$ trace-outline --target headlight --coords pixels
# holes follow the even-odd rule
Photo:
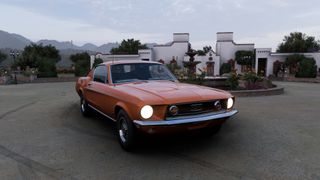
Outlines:
[[[227,109],[229,109],[233,107],[234,102],[232,98],[229,98],[227,102]]]
[[[150,105],[146,105],[142,107],[140,113],[140,114],[142,118],[146,119],[150,118],[153,114],[153,109]]]

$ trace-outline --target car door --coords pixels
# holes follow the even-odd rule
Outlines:
[[[93,73],[93,76],[92,81],[89,82],[87,90],[87,99],[90,105],[91,105],[98,110],[101,111],[106,114],[106,107],[108,107],[108,98],[109,100],[108,90],[110,86],[108,82],[108,70],[106,65],[101,65],[96,67]]]

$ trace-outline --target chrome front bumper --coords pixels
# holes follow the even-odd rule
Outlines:
[[[238,113],[238,111],[236,110],[233,110],[229,111],[219,112],[204,114],[192,116],[187,116],[183,117],[173,118],[166,120],[149,121],[145,120],[134,120],[133,123],[139,126],[167,126],[184,124],[193,123],[203,122],[207,121],[211,121],[219,119],[227,118],[232,116]]]

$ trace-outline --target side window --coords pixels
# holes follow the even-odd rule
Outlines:
[[[104,65],[100,66],[97,66],[94,71],[93,80],[97,82],[103,83],[107,83],[108,82],[107,73],[108,75],[107,71],[107,67]]]

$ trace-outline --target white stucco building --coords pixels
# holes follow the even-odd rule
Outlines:
[[[272,49],[270,48],[257,48],[255,49],[256,53],[256,57],[255,62],[256,60],[255,66],[256,72],[262,75],[267,76],[273,75],[273,64],[275,61],[284,62],[288,56],[295,54],[300,54],[305,56],[308,58],[313,58],[316,62],[317,67],[319,72],[320,64],[320,52],[306,53],[280,53],[272,52]]]
[[[205,56],[201,56],[197,55],[195,57],[195,61],[200,61],[201,63],[197,65],[197,73],[201,73],[200,69],[201,70],[206,70],[207,72],[211,70],[208,69],[211,68],[212,74],[210,75],[215,76],[219,76],[220,66],[220,56],[216,54],[213,50],[210,50]],[[185,56],[184,59],[184,61],[189,61],[189,56]],[[210,67],[209,63],[212,63],[212,67]]]
[[[211,56],[212,61],[214,62],[213,73],[214,76],[219,76],[220,74],[220,68],[223,63],[228,63],[229,60],[234,60],[235,58],[235,53],[238,51],[254,51],[254,45],[253,43],[249,43],[241,44],[234,42],[233,36],[233,32],[218,32],[216,38],[216,40],[217,38],[215,51],[211,51],[204,56],[195,55],[195,61],[201,61],[201,63],[197,65],[197,70],[198,74],[200,72],[198,69],[205,69],[209,68],[208,65],[208,60]],[[235,69],[237,69],[238,73],[241,73],[241,66],[235,63]],[[185,61],[188,61],[189,57],[185,55]]]
[[[99,53],[95,55],[91,56],[91,67],[93,63],[95,58],[100,58],[105,61],[120,60],[134,60],[155,61],[159,61],[161,60],[165,62],[163,63],[169,63],[173,58],[177,61],[180,66],[182,65],[182,61],[184,58],[185,54],[188,50],[189,46],[189,33],[174,33],[173,36],[173,41],[168,43],[164,45],[156,45],[150,49],[143,50],[139,50],[137,55],[119,55],[103,54]]]
[[[240,44],[235,42],[233,38],[233,32],[218,32],[216,38],[216,44],[215,51],[211,50],[206,55],[202,56],[196,55],[194,60],[202,62],[197,65],[197,71],[199,74],[201,70],[211,71],[210,76],[218,76],[220,73],[220,68],[223,63],[227,63],[231,60],[235,60],[235,53],[238,51],[251,51],[256,53],[255,62],[255,72],[263,75],[268,76],[273,74],[273,63],[276,61],[284,62],[286,58],[295,53],[273,53],[271,48],[255,48],[255,44],[251,43]],[[173,33],[173,41],[163,45],[156,45],[150,49],[139,50],[137,55],[119,55],[103,54],[99,53],[91,56],[91,67],[95,58],[100,58],[104,61],[129,60],[160,61],[162,61],[167,65],[172,59],[176,60],[179,66],[183,66],[183,61],[189,61],[189,57],[185,54],[191,46],[189,39],[189,33]],[[300,53],[308,57],[315,58],[318,68],[320,67],[320,52],[313,53]],[[235,63],[235,68],[239,74],[241,72],[241,66]]]
[[[91,68],[95,60],[93,59],[100,58],[104,61],[129,60],[133,60],[156,61],[162,61],[166,64],[170,63],[171,60],[174,59],[176,60],[179,66],[183,66],[183,61],[188,61],[190,57],[185,54],[189,49],[191,45],[189,41],[189,33],[173,33],[173,41],[163,45],[156,45],[150,49],[144,50],[139,50],[137,55],[119,55],[103,54],[99,53],[91,56]],[[213,51],[211,51],[204,56],[195,56],[196,61],[202,61],[197,67],[197,72],[200,72],[199,69],[203,69],[203,70],[207,68],[207,61],[213,61],[214,66],[212,67],[213,75],[219,75],[220,63],[220,56]]]
[[[233,32],[218,32],[217,34],[216,49],[216,53],[219,57],[220,55],[221,62],[220,66],[222,63],[226,63],[230,60],[234,60],[235,58],[235,53],[238,51],[254,51],[254,45],[253,43],[241,44],[235,43],[233,39]],[[239,74],[241,71],[241,66],[236,63],[235,64],[235,69],[237,69]]]

